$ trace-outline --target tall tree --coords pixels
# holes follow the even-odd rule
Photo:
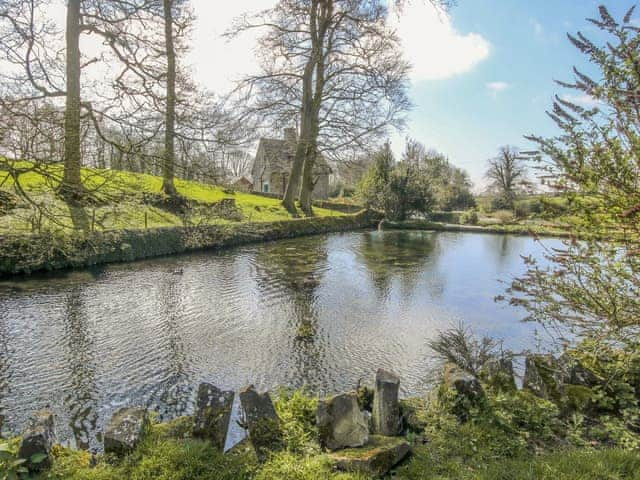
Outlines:
[[[168,195],[173,196],[178,195],[174,183],[175,167],[175,147],[174,143],[175,131],[176,87],[176,54],[174,46],[174,29],[173,10],[176,0],[163,0],[163,11],[165,38],[165,44],[167,65],[166,76],[165,137],[165,148],[163,158],[163,191]]]
[[[97,34],[108,40],[111,31],[120,25],[131,22],[137,13],[147,8],[149,0],[68,0],[66,7],[66,22],[62,30],[47,18],[49,8],[53,8],[48,0],[6,0],[0,4],[0,49],[5,53],[1,61],[10,67],[0,71],[1,84],[0,99],[4,110],[25,116],[48,101],[64,110],[64,170],[60,183],[60,194],[73,201],[81,199],[85,192],[81,178],[82,155],[81,142],[82,117],[89,118],[97,129],[102,118],[116,119],[106,113],[107,108],[101,111],[98,105],[104,93],[90,92],[81,82],[82,72],[90,66],[100,62],[99,58],[83,58],[80,41],[83,34]],[[64,98],[64,104],[57,101]]]
[[[383,136],[390,125],[402,125],[403,115],[410,105],[406,94],[408,65],[402,58],[398,37],[388,26],[386,2],[380,1],[344,0],[280,0],[275,7],[250,18],[245,17],[234,26],[231,35],[253,28],[265,29],[258,46],[262,72],[244,79],[242,85],[250,93],[249,110],[260,115],[272,125],[299,124],[300,132],[283,203],[291,212],[295,212],[294,199],[299,195],[303,210],[311,215],[311,198],[315,160],[319,154],[337,158],[347,149],[360,148]]]
[[[490,182],[490,186],[497,192],[503,202],[505,207],[511,208],[516,198],[518,190],[522,188],[526,183],[527,165],[520,155],[519,150],[513,147],[507,146],[501,147],[498,155],[488,161],[488,168],[485,175]]]
[[[81,59],[80,48],[81,20],[81,0],[69,0],[67,5],[66,26],[66,93],[64,139],[64,174],[61,187],[63,196],[74,200],[82,196],[81,164],[82,166],[80,133],[81,113]]]

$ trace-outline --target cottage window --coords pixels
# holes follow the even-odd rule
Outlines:
[[[269,185],[268,183],[264,183],[263,186],[263,192],[265,193],[269,193]]]

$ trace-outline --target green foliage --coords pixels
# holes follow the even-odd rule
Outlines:
[[[0,480],[16,480],[22,477],[28,473],[26,466],[27,459],[18,458],[18,452],[20,440],[21,439],[18,438],[7,441],[0,439]],[[32,458],[33,463],[38,463],[44,460],[44,458]]]
[[[358,195],[366,206],[382,211],[389,220],[399,221],[407,219],[416,214],[426,214],[432,209],[433,201],[429,180],[422,170],[415,165],[406,161],[396,163],[388,143],[374,157],[374,162],[360,184],[358,190]]]
[[[477,225],[479,221],[478,211],[475,209],[474,209],[463,212],[460,218],[460,223],[463,225]]]
[[[580,34],[568,38],[598,71],[591,77],[574,68],[575,81],[559,85],[595,99],[598,107],[587,109],[557,96],[550,116],[562,133],[554,138],[530,137],[545,155],[540,165],[559,191],[573,192],[567,195],[571,210],[573,233],[586,241],[568,243],[563,249],[549,250],[544,266],[528,258],[528,273],[517,280],[509,291],[511,303],[525,308],[529,313],[528,318],[550,326],[571,329],[575,335],[604,341],[635,342],[640,319],[640,199],[638,180],[640,176],[640,89],[640,70],[634,67],[640,63],[640,30],[632,23],[633,10],[620,21],[613,18],[605,6],[600,6],[598,18],[590,21],[600,30],[601,45]],[[621,241],[615,244],[596,241],[604,235]]]
[[[471,330],[462,324],[449,329],[442,332],[434,339],[428,342],[429,346],[437,355],[442,361],[452,363],[461,369],[474,375],[478,376],[483,365],[489,360],[498,357],[500,353],[499,348],[499,343],[490,337],[484,336],[478,340]]]
[[[239,480],[252,478],[256,467],[255,459],[248,450],[224,455],[218,452],[209,442],[188,438],[174,438],[170,436],[174,428],[155,425],[147,436],[134,452],[120,460],[107,457],[99,457],[93,466],[91,453],[61,448],[56,451],[53,465],[50,471],[42,474],[41,478],[57,480],[120,480],[125,478],[135,480],[203,480],[213,478],[223,480]]]
[[[292,480],[325,480],[329,479],[338,480],[365,480],[369,478],[363,475],[355,474],[337,473],[333,471],[333,466],[327,457],[322,455],[300,457],[288,452],[283,452],[272,456],[268,462],[260,469],[255,478],[257,480],[279,480],[283,479]]]
[[[317,437],[316,414],[319,401],[317,397],[309,395],[302,390],[283,389],[279,391],[274,403],[276,410],[281,421],[281,426],[286,447],[290,452],[299,453],[316,453],[319,451],[317,443]]]
[[[437,152],[427,152],[418,159],[421,168],[425,176],[429,179],[434,198],[436,208],[443,211],[463,210],[475,207],[476,203],[475,199],[471,191],[471,183],[467,173],[463,170],[452,165],[445,156]]]

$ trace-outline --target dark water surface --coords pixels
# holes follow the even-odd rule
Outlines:
[[[20,431],[31,412],[48,405],[56,412],[59,438],[81,447],[99,449],[101,428],[116,408],[128,405],[147,405],[166,419],[192,411],[194,391],[201,380],[235,391],[251,382],[261,389],[305,385],[322,394],[347,390],[382,366],[400,374],[404,395],[426,391],[435,363],[426,344],[438,331],[464,320],[477,332],[504,338],[507,348],[533,347],[533,325],[518,322],[524,313],[493,301],[505,288],[499,281],[524,271],[520,255],[541,256],[542,247],[530,238],[466,233],[395,232],[376,233],[358,232],[302,238],[234,249],[216,253],[201,253],[0,283],[0,411],[13,431]],[[241,435],[236,426],[233,439]]]

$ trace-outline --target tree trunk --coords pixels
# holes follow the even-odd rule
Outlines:
[[[79,39],[81,30],[80,23],[80,14],[81,0],[69,0],[67,8],[66,29],[66,97],[64,143],[64,171],[61,189],[61,193],[66,199],[77,200],[81,198],[83,193],[83,187],[81,179],[80,110],[81,106],[80,91],[80,76],[81,72]]]
[[[315,138],[317,137],[312,132],[312,137],[307,145],[305,149],[305,157],[303,166],[302,179],[300,189],[300,207],[307,217],[313,215],[312,204],[312,194],[315,185],[313,179],[313,172],[315,165],[317,150]]]
[[[173,0],[163,0],[164,8],[165,44],[167,60],[166,100],[165,121],[165,146],[163,158],[163,183],[162,188],[165,194],[176,197],[177,193],[174,182],[175,168],[175,149],[174,145],[175,129],[175,117],[176,95],[175,91],[176,73],[175,53],[173,37],[173,19],[172,10]]]

